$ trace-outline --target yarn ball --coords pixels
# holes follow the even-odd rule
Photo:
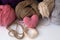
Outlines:
[[[28,28],[28,29],[27,33],[26,33],[29,38],[36,38],[37,37],[39,33],[36,29],[32,28]]]
[[[23,0],[1,0],[2,4],[8,4],[15,8],[15,7],[18,3],[22,1]]]
[[[14,10],[9,6],[11,5],[0,5],[0,26],[8,26],[9,25],[15,20],[16,16]]]
[[[27,26],[29,28],[35,28],[37,25],[39,21],[39,19],[37,15],[33,15],[30,19],[29,17],[24,17],[23,21]]]

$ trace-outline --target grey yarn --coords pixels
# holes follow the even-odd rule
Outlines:
[[[55,0],[55,7],[52,13],[52,20],[51,18],[52,23],[60,25],[60,0]]]

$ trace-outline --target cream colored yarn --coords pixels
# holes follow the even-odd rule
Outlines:
[[[42,18],[47,17],[48,18],[54,6],[54,0],[44,0],[38,4],[38,9],[40,13],[42,16]]]

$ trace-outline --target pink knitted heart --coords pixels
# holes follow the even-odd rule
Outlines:
[[[37,26],[39,19],[37,15],[33,15],[31,18],[27,17],[24,17],[23,21],[27,26],[29,28],[35,28]]]

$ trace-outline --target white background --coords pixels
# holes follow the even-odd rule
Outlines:
[[[39,32],[38,38],[37,36],[35,39],[31,39],[27,37],[26,37],[23,39],[21,40],[60,40],[60,26],[58,25],[53,24],[48,22],[45,22],[43,25],[39,23],[38,27],[37,28]],[[8,34],[8,30],[6,28],[2,27],[0,27],[0,40],[18,40],[13,37],[10,37]],[[13,26],[14,26],[14,25],[13,24]]]

